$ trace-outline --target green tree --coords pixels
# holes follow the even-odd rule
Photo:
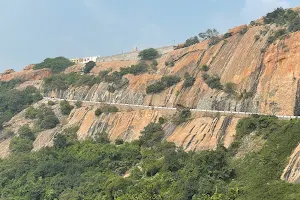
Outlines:
[[[65,101],[61,101],[60,104],[60,109],[62,114],[65,115],[69,115],[72,110],[74,107],[75,106],[70,105],[68,101],[64,100]]]
[[[195,78],[191,76],[190,75],[187,71],[184,76],[185,80],[184,79],[183,87],[186,88],[193,86],[195,81]]]
[[[157,50],[153,48],[148,48],[150,49],[146,49],[144,50],[139,53],[139,57],[143,60],[152,60],[158,57],[159,54]]]
[[[85,66],[83,70],[84,73],[87,74],[96,66],[96,63],[93,61],[89,61],[89,62],[85,64]]]
[[[78,101],[80,100],[76,101],[75,105],[78,109],[79,108],[82,106],[82,101]]]
[[[31,141],[35,140],[35,136],[34,134],[28,125],[24,125],[20,127],[18,131],[19,137],[24,139],[33,140]]]
[[[20,138],[22,137],[14,137],[11,141],[9,147],[10,151],[15,153],[19,153],[30,152],[33,148],[33,144],[32,146],[33,141],[28,139]]]
[[[227,93],[229,95],[235,95],[236,93],[236,84],[232,83],[233,82],[229,82],[224,85],[224,89],[223,89],[225,93]]]
[[[98,107],[95,111],[95,115],[98,116],[99,116],[104,112],[99,108]]]
[[[54,58],[47,58],[42,62],[33,66],[35,70],[40,69],[47,68],[51,69],[52,72],[56,74],[61,72],[63,71],[67,68],[73,65],[75,63],[72,63],[69,59],[62,57],[58,57]]]
[[[56,148],[65,148],[68,144],[67,140],[67,136],[62,134],[56,134],[53,140],[54,146]]]
[[[195,37],[192,37],[186,40],[184,44],[185,48],[186,47],[199,43],[199,40],[197,36],[193,36]]]
[[[141,133],[140,140],[142,145],[146,147],[153,147],[162,141],[162,140],[164,136],[164,132],[162,128],[161,124],[155,123],[149,123],[151,124],[147,125]]]

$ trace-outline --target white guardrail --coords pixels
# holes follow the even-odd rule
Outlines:
[[[105,102],[87,101],[84,100],[80,102],[86,103],[101,104],[115,105],[119,106],[138,107],[146,109],[154,109],[171,110],[175,110],[177,109],[173,107],[169,107],[151,106],[142,105],[132,104],[117,103],[111,102]],[[191,112],[195,112],[212,113],[218,113],[222,114],[222,113],[226,114],[247,115],[247,116],[256,114],[259,115],[268,115],[270,114],[260,113],[243,112],[229,111],[224,111],[212,110],[194,109],[190,109]],[[56,98],[46,97],[42,97],[47,100],[63,101],[65,100],[71,102],[75,102],[78,100],[73,100]],[[274,115],[277,117],[283,119],[293,119],[300,118],[300,116],[290,116],[278,115]]]

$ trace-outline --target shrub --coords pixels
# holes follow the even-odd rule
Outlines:
[[[95,115],[98,116],[99,116],[103,113],[101,109],[99,108],[98,107],[95,111]]]
[[[205,81],[210,77],[207,73],[203,73],[202,75],[202,79]]]
[[[157,70],[158,62],[155,60],[153,60],[151,64],[151,68],[154,70]]]
[[[216,75],[212,76],[211,76],[204,82],[212,89],[222,90],[223,88],[222,84],[220,82],[220,78]]]
[[[159,124],[161,124],[161,125],[165,123],[165,118],[163,117],[159,117]]]
[[[229,95],[234,95],[236,92],[236,84],[229,82],[230,83],[226,83],[224,86],[224,92],[228,94]]]
[[[21,153],[30,152],[33,148],[33,141],[26,139],[18,137],[14,137],[11,141],[9,147],[10,151],[16,153]]]
[[[78,101],[80,100],[76,101],[75,105],[78,109],[79,108],[82,106],[82,101]]]
[[[182,110],[178,113],[177,113],[173,119],[173,122],[177,124],[178,125],[183,123],[187,121],[191,116],[191,114],[190,109],[185,108],[185,109]]]
[[[28,119],[35,119],[38,114],[38,110],[31,106],[28,108],[27,109],[25,113],[25,118]]]
[[[88,61],[90,62],[86,63],[84,68],[83,71],[85,74],[89,73],[96,65],[97,64],[93,61]]]
[[[104,79],[105,79],[105,77],[109,74],[111,70],[103,70],[99,72],[98,76],[99,76],[101,80]]]
[[[199,40],[197,36],[193,36],[195,37],[192,37],[186,40],[184,44],[184,47],[186,47],[199,43]]]
[[[203,39],[204,40],[211,39],[217,37],[218,37],[219,33],[216,29],[209,29],[205,32],[199,33],[199,38]]]
[[[167,86],[163,85],[164,84],[160,81],[157,82],[152,84],[148,86],[147,85],[146,92],[147,94],[154,93],[158,93],[166,89],[166,87]]]
[[[227,32],[229,33],[225,33],[223,36],[223,39],[226,39],[232,36],[232,33],[231,32]]]
[[[101,109],[103,113],[112,113],[119,112],[119,109],[115,106],[113,106],[107,105],[101,108]]]
[[[25,117],[28,118],[33,119],[37,119],[37,124],[40,129],[51,129],[55,127],[58,123],[59,125],[59,121],[55,114],[52,110],[51,108],[47,107],[44,105],[43,105],[36,109],[32,107],[31,107],[26,110]]]
[[[46,129],[50,129],[55,128],[58,123],[59,125],[59,121],[58,119],[52,110],[47,108],[45,112],[44,110],[44,113],[39,116],[38,117],[38,123],[40,128],[44,130]]]
[[[142,145],[146,147],[153,147],[160,143],[162,140],[164,136],[164,132],[162,127],[161,124],[155,123],[149,123],[151,124],[147,125],[141,133],[140,140]]]
[[[294,11],[290,9],[285,10],[281,7],[274,10],[274,11],[267,14],[264,18],[264,23],[267,24],[272,24],[274,23],[280,25],[284,25],[290,22],[299,16],[298,15],[295,11]]]
[[[251,26],[255,26],[256,24],[256,22],[255,21],[251,21],[250,24]]]
[[[56,105],[55,104],[55,102],[50,100],[48,102],[49,107],[50,106]]]
[[[52,73],[58,73],[63,71],[67,68],[73,65],[75,63],[72,63],[69,59],[62,57],[58,57],[54,58],[47,58],[41,63],[35,65],[34,68],[35,70],[40,69],[47,68],[51,69]]]
[[[170,76],[165,76],[161,78],[161,82],[167,86],[165,87],[169,87],[172,86],[176,84],[181,81],[180,77],[173,75],[168,75]]]
[[[141,62],[136,65],[132,65],[131,67],[122,68],[121,66],[120,71],[120,75],[123,76],[127,74],[131,74],[136,75],[140,74],[145,73],[148,71],[148,66],[145,62]]]
[[[290,22],[288,29],[289,32],[293,32],[300,31],[300,18],[299,16],[295,18]]]
[[[65,115],[69,115],[72,110],[74,107],[75,106],[70,105],[68,101],[64,100],[65,101],[61,101],[60,104],[60,109],[62,114]]]
[[[140,52],[138,56],[143,60],[152,60],[158,57],[158,55],[159,55],[157,50],[153,48],[148,48],[150,49],[146,49]]]
[[[115,142],[116,145],[120,145],[124,143],[125,142],[121,139],[116,139]]]
[[[244,90],[240,93],[239,98],[240,99],[247,99],[252,97],[253,96],[253,92],[248,92],[245,90]]]
[[[209,71],[209,66],[207,65],[203,65],[201,68],[201,70],[205,72]]]
[[[167,61],[165,62],[165,66],[171,67],[175,66],[175,62],[173,60],[171,61]]]
[[[184,79],[183,87],[186,88],[193,86],[195,81],[195,78],[191,76],[190,75],[187,71],[184,76],[185,80]]]
[[[34,141],[35,140],[35,136],[34,134],[28,125],[24,125],[20,127],[18,131],[19,137],[25,139]]]
[[[47,92],[53,90],[65,90],[69,88],[71,86],[79,87],[84,85],[92,87],[94,84],[99,84],[102,79],[98,76],[82,75],[74,73],[69,73],[67,74],[59,74],[51,75],[51,76],[44,79],[44,85],[43,83],[44,91]]]
[[[180,77],[174,76],[175,75],[171,75],[169,76],[165,76],[161,78],[161,80],[155,83],[148,86],[147,85],[146,92],[147,93],[158,93],[166,89],[167,88],[172,86],[176,84],[181,81]]]
[[[67,140],[67,136],[62,134],[56,134],[53,140],[53,146],[56,148],[64,148],[68,146]]]
[[[278,38],[286,34],[286,29],[280,29],[276,31],[274,35],[275,38]]]

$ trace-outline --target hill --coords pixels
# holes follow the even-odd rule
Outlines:
[[[299,8],[285,10],[279,8],[263,17],[249,24],[233,28],[221,35],[215,30],[209,30],[189,39],[184,43],[171,48],[147,49],[142,51],[96,59],[97,62],[74,63],[63,57],[46,59],[41,63],[29,66],[19,73],[9,70],[0,75],[0,148],[0,156],[6,159],[0,160],[0,198],[9,199],[20,197],[31,199],[198,199],[300,199],[299,186],[300,177],[299,164],[299,120],[294,118],[300,115],[300,21]],[[281,120],[285,117],[292,120]]]

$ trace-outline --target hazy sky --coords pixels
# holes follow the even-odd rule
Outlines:
[[[140,49],[150,47],[157,47],[167,45],[172,45],[174,40],[178,43],[209,28],[216,28],[222,33],[234,26],[246,23],[263,15],[277,7],[294,7],[300,5],[300,0],[1,0],[0,5],[0,71],[10,68],[18,70],[31,63],[37,63],[48,57],[64,56],[69,58],[100,55],[104,56],[129,51],[136,46]]]

